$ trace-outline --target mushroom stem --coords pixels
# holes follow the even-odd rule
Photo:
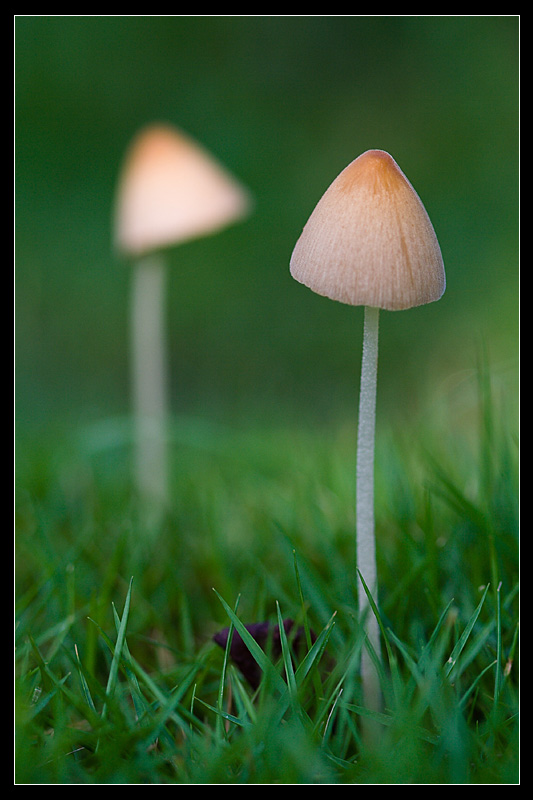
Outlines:
[[[379,307],[365,306],[358,426],[356,477],[356,547],[357,567],[372,597],[377,603],[377,576],[375,546],[374,513],[374,463],[379,324]],[[379,655],[379,631],[377,621],[369,606],[368,598],[358,574],[357,586],[359,614],[372,647]],[[368,652],[365,647],[362,654],[361,674],[365,705],[376,711],[379,704],[379,691],[375,669],[371,662]]]
[[[161,256],[153,255],[138,259],[133,268],[131,316],[132,385],[135,432],[135,458],[137,487],[144,512],[150,510],[159,514],[168,501],[167,454],[167,386],[164,319],[164,301],[166,277],[166,268]]]

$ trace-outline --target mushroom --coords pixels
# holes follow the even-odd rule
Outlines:
[[[245,216],[250,206],[249,193],[218,162],[215,158],[184,133],[167,124],[150,124],[138,133],[128,148],[119,177],[115,206],[115,243],[119,252],[133,261],[131,309],[131,336],[133,399],[136,430],[136,481],[141,498],[153,507],[164,508],[168,502],[168,469],[166,447],[166,427],[168,411],[164,318],[166,267],[162,251],[169,246],[214,233]]]
[[[374,460],[379,318],[380,309],[395,311],[437,301],[445,291],[445,273],[441,252],[432,224],[418,195],[393,158],[383,150],[369,150],[354,160],[339,174],[316,205],[295,246],[290,263],[290,272],[295,279],[320,295],[354,306],[364,306],[364,325],[357,440],[356,493],[356,542],[358,578],[357,587],[359,612],[363,621],[368,616],[369,602],[360,577],[377,603],[377,576],[375,550],[374,500]],[[365,649],[361,665],[363,690],[370,706],[379,706],[379,689]],[[365,622],[368,640],[379,655],[379,633],[377,621],[372,614]]]

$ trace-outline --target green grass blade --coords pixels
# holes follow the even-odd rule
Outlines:
[[[76,660],[78,668],[78,673],[80,681],[85,699],[88,705],[93,711],[96,715],[97,712],[87,681],[83,672],[81,661],[79,655],[77,646],[75,646],[75,650]]]
[[[455,667],[458,659],[466,644],[475,625],[480,613],[489,589],[488,585],[484,591],[481,599],[478,605],[467,624],[463,632],[452,651],[448,660],[445,666],[445,673],[448,678]]]
[[[118,672],[125,642],[125,637],[129,613],[131,599],[132,585],[133,577],[130,581],[123,612],[118,632],[106,688],[106,698],[112,698],[114,694],[115,689],[118,678]],[[106,717],[108,705],[105,702],[102,712],[102,718]]]
[[[219,713],[216,718],[216,730],[218,738],[225,738],[225,730],[222,721],[225,685],[226,681],[226,675],[234,629],[233,623],[231,620],[227,637],[219,683],[217,702],[217,706]],[[234,613],[237,614],[240,599],[238,596],[235,606]]]
[[[284,626],[279,604],[276,600],[278,625],[279,627],[282,655],[287,681],[290,704],[293,712],[297,717],[299,713],[299,709],[297,701],[298,690],[295,678],[294,668],[291,654]]]

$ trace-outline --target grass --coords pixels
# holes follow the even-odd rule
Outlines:
[[[361,740],[361,719],[370,714],[361,704],[357,659],[365,643],[356,619],[356,575],[354,561],[354,426],[309,430],[211,428],[194,420],[174,420],[173,507],[161,526],[149,531],[141,524],[128,478],[119,422],[30,449],[21,444],[17,461],[16,682],[15,780],[17,784],[351,784],[514,784],[518,782],[518,563],[517,442],[507,428],[508,416],[488,379],[481,379],[463,407],[464,431],[455,408],[451,427],[436,409],[427,423],[417,419],[416,429],[378,433],[376,492],[380,594],[377,608],[383,643],[382,671],[383,713],[372,713],[380,733],[374,745]],[[229,654],[229,644],[238,636],[261,667],[263,679],[254,691]],[[274,625],[287,617],[298,623],[275,650],[272,638],[259,645],[244,625],[269,619]],[[229,626],[228,648],[214,643],[212,635]],[[304,645],[296,648],[292,633],[301,628]]]

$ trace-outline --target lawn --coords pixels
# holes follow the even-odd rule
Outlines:
[[[95,449],[96,431],[87,431],[82,446],[94,449],[80,461],[70,439],[70,448],[48,446],[26,466],[18,488],[17,684],[17,783],[419,783],[516,783],[518,778],[518,616],[517,439],[496,411],[491,383],[472,376],[468,396],[481,384],[478,400],[479,437],[470,440],[457,430],[443,441],[435,429],[378,436],[376,485],[380,623],[383,655],[379,670],[384,709],[378,713],[361,705],[358,665],[364,637],[356,614],[353,518],[353,430],[207,428],[197,420],[180,420],[174,429],[172,507],[167,518],[150,528],[141,522],[132,489],[119,466],[121,453]],[[251,662],[260,666],[260,685],[255,685],[249,664],[233,658],[212,637],[227,627]],[[270,621],[270,637],[254,639],[243,626]],[[377,740],[361,736],[362,722],[368,716],[378,724]],[[287,637],[272,637],[281,618],[295,621]]]

